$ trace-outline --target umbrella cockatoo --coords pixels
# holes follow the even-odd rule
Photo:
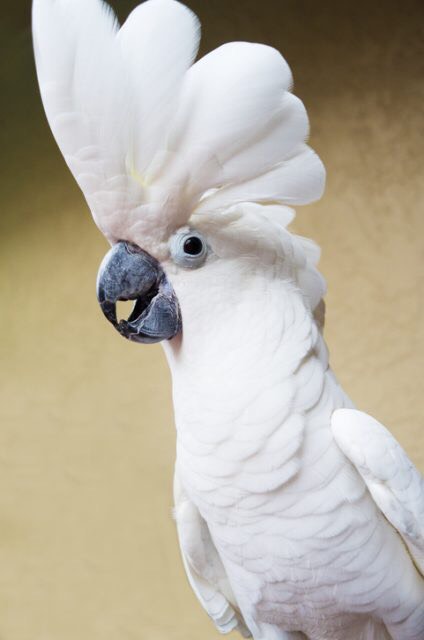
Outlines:
[[[319,252],[314,244],[286,229],[294,216],[291,206],[309,203],[322,195],[325,177],[322,162],[305,143],[309,123],[302,102],[291,93],[291,73],[280,53],[265,45],[241,42],[225,44],[194,63],[199,41],[199,22],[190,10],[174,0],[149,0],[140,5],[120,28],[110,9],[99,0],[33,0],[33,24],[37,70],[43,102],[53,134],[86,199],[97,225],[112,245],[100,268],[97,286],[101,310],[122,335],[137,343],[162,341],[172,374],[177,436],[177,456],[175,476],[175,515],[183,560],[192,589],[221,633],[236,629],[255,640],[364,640],[378,639],[415,640],[424,639],[424,487],[422,477],[387,430],[370,417],[355,410],[330,369],[323,333],[325,283],[316,266]],[[117,320],[117,300],[135,300],[129,319]]]

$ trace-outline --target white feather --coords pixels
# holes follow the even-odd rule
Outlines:
[[[291,204],[304,204],[321,196],[324,184],[324,172],[321,161],[303,144],[308,132],[308,121],[305,109],[300,100],[288,92],[291,84],[291,74],[286,62],[276,50],[264,45],[238,42],[224,45],[204,57],[187,72],[183,88],[180,107],[169,140],[169,148],[175,152],[163,175],[163,181],[186,182],[187,206],[192,207],[210,188],[220,188],[208,197],[204,197],[197,211],[222,209],[241,201],[266,202],[274,201]]]
[[[151,211],[144,206],[149,200],[147,187],[140,172],[161,148],[172,111],[178,98],[178,88],[184,73],[196,55],[199,37],[199,24],[190,10],[174,0],[150,0],[134,11],[120,31],[111,10],[101,0],[33,0],[33,26],[35,53],[40,89],[49,123],[64,157],[86,197],[95,219],[101,229],[111,241],[124,237],[131,239],[131,232],[144,224]],[[165,212],[156,206],[155,225],[160,229]]]
[[[165,149],[168,128],[178,106],[183,76],[196,57],[200,38],[200,25],[196,16],[180,3],[171,3],[167,0],[151,0],[137,7],[131,14],[120,30],[118,37],[122,52],[125,68],[134,95],[136,120],[134,127],[131,144],[134,154],[133,165],[141,175],[145,172],[153,160],[155,154]]]
[[[299,145],[294,155],[277,164],[264,173],[247,181],[225,186],[215,192],[200,202],[197,212],[207,212],[217,210],[223,210],[235,203],[239,202],[250,201],[264,204],[278,202],[291,206],[298,204],[307,204],[321,197],[324,188],[325,172],[322,163],[316,154],[307,145]]]
[[[320,253],[314,244],[291,234],[277,221],[285,218],[276,208],[277,223],[265,213],[269,206],[238,204],[221,216],[200,214],[193,219],[198,230],[208,239],[213,257],[204,267],[189,273],[168,271],[185,316],[183,339],[176,349],[165,344],[172,372],[177,433],[177,470],[188,499],[207,526],[213,545],[224,566],[241,614],[255,640],[281,640],[288,633],[302,632],[308,640],[419,640],[424,632],[424,582],[400,538],[381,513],[376,494],[373,499],[357,470],[348,463],[331,429],[332,414],[340,408],[353,406],[329,369],[327,349],[310,307],[324,292],[324,284],[315,268]],[[424,495],[419,481],[409,497],[398,492],[398,499],[408,510],[408,498]],[[382,447],[372,446],[376,460]],[[197,545],[205,538],[198,530]],[[383,470],[387,467],[383,450]],[[362,444],[367,451],[369,439]]]
[[[184,492],[176,472],[174,482],[175,517],[177,526],[183,563],[191,586],[200,602],[221,633],[228,633],[236,628],[246,638],[251,636],[243,621],[225,569],[211,538],[207,525],[200,515],[197,509]]]
[[[286,62],[276,50],[264,45],[240,42],[223,45],[190,67],[198,49],[199,23],[193,13],[175,0],[147,0],[134,11],[120,30],[111,10],[99,0],[34,0],[33,21],[36,61],[41,93],[51,128],[69,166],[85,195],[97,224],[110,241],[127,239],[145,247],[166,241],[170,230],[186,223],[193,211],[219,211],[239,202],[302,204],[320,197],[324,184],[324,172],[321,162],[304,143],[308,133],[308,120],[302,102],[290,93],[291,74]]]
[[[417,565],[424,576],[424,479],[399,444],[383,425],[365,413],[349,409],[335,411],[332,418],[332,427],[334,435],[339,446],[358,471],[364,480],[377,505],[403,538]]]

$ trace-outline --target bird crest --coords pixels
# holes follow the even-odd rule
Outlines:
[[[221,213],[234,205],[246,202],[282,206],[282,224],[288,221],[287,207],[314,201],[323,194],[325,171],[319,158],[305,143],[308,133],[308,119],[302,102],[290,92],[292,81],[290,69],[281,54],[269,46],[243,42],[227,43],[194,62],[199,47],[200,27],[197,17],[185,6],[174,0],[148,0],[136,8],[121,27],[110,8],[100,0],[33,0],[34,47],[40,90],[50,127],[70,169],[83,192],[97,225],[112,244],[121,238],[142,246],[149,243],[160,247],[174,230],[188,222],[192,214]]]

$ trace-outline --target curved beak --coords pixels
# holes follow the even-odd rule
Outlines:
[[[105,316],[125,338],[142,343],[153,343],[172,338],[180,332],[182,327],[179,305],[174,291],[159,262],[137,246],[128,242],[120,241],[107,253],[100,266],[97,281],[97,295],[100,306]],[[127,320],[117,320],[116,309],[117,301],[135,300],[132,312]]]

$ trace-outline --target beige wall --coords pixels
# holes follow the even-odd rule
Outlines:
[[[122,340],[99,313],[94,288],[98,264],[107,247],[90,218],[87,208],[52,140],[43,115],[35,84],[28,21],[29,4],[8,0],[0,27],[1,135],[1,294],[2,304],[0,340],[0,637],[5,640],[210,640],[218,636],[190,593],[181,568],[171,515],[171,486],[174,440],[169,378],[160,347],[140,347]],[[204,22],[204,52],[228,39],[260,40],[281,48],[294,70],[297,92],[306,102],[312,121],[312,143],[328,167],[328,189],[321,203],[299,210],[296,230],[317,240],[323,248],[322,269],[329,283],[327,338],[337,374],[357,404],[387,424],[424,470],[423,369],[424,345],[422,327],[423,293],[423,50],[420,41],[424,5],[420,1],[212,0],[191,0]],[[113,2],[124,16],[130,2]]]

